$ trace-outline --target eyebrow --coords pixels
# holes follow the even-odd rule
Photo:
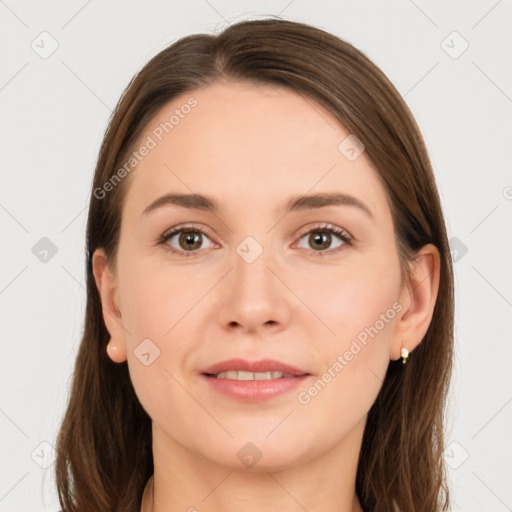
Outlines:
[[[316,193],[314,194],[293,196],[287,202],[285,208],[285,213],[316,209],[331,206],[350,206],[358,208],[371,218],[373,219],[373,215],[370,209],[362,202],[358,199],[350,195],[342,193]],[[172,205],[192,209],[217,213],[220,209],[219,204],[214,198],[200,194],[183,194],[169,193],[158,198],[145,208],[142,214],[145,215],[157,209],[167,205]]]

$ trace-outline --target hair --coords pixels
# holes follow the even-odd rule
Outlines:
[[[356,492],[364,511],[435,512],[448,509],[450,502],[443,457],[445,408],[453,362],[453,331],[454,313],[453,272],[444,219],[433,171],[421,133],[406,103],[381,70],[360,51],[338,37],[313,26],[276,17],[244,21],[229,26],[218,34],[196,34],[183,37],[154,56],[132,79],[113,112],[100,149],[91,190],[100,189],[123,164],[152,118],[169,102],[180,95],[222,81],[281,86],[312,99],[328,109],[344,127],[364,144],[366,157],[374,164],[385,187],[393,221],[402,277],[409,278],[409,266],[420,248],[432,242],[440,252],[440,283],[433,316],[425,336],[403,366],[399,360],[390,362],[383,385],[367,416],[356,476]],[[58,434],[55,473],[59,500],[63,512],[132,511],[140,508],[144,488],[153,471],[151,420],[136,396],[126,363],[114,363],[105,352],[110,337],[103,320],[101,302],[92,271],[91,257],[96,248],[104,248],[110,267],[115,268],[123,201],[130,181],[128,176],[102,198],[91,192],[87,226],[86,270],[87,298],[84,329],[74,368],[65,414]]]

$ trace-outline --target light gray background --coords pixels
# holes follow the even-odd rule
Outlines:
[[[85,228],[90,187],[99,145],[113,107],[131,78],[152,56],[182,36],[192,33],[218,31],[234,21],[274,14],[315,25],[350,41],[381,67],[408,102],[425,137],[437,177],[455,260],[456,286],[456,370],[452,386],[450,420],[448,424],[446,460],[449,464],[454,511],[488,512],[512,510],[512,364],[511,321],[512,303],[511,242],[512,198],[511,147],[512,69],[509,52],[512,47],[512,7],[511,0],[463,2],[390,1],[310,2],[299,0],[240,2],[194,0],[189,2],[65,1],[57,2],[0,0],[2,186],[0,190],[0,220],[2,243],[0,270],[1,343],[0,432],[0,508],[1,512],[52,511],[59,509],[53,477],[53,450],[82,329],[85,300]],[[32,249],[45,236],[57,247],[57,253],[42,262]],[[52,44],[59,44],[55,52],[46,56]]]

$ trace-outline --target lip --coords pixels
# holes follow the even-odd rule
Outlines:
[[[232,359],[220,362],[202,370],[201,373],[206,374],[217,374],[224,371],[235,370],[239,370],[253,372],[281,371],[285,373],[289,373],[295,376],[308,375],[307,371],[300,369],[276,360],[269,359],[265,359],[257,361],[249,361],[241,359]]]
[[[204,369],[201,376],[214,391],[233,399],[246,402],[259,402],[271,399],[292,390],[312,376],[306,371],[275,360],[267,359],[256,361],[250,361],[239,359],[230,359],[216,364]],[[240,380],[223,378],[219,379],[212,375],[229,370],[239,370],[253,372],[279,371],[295,375],[291,377],[284,377],[266,380]]]

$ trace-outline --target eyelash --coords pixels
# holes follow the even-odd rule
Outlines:
[[[319,251],[309,250],[315,255],[323,256],[328,253],[337,253],[346,245],[351,246],[353,239],[345,230],[329,224],[320,224],[322,225],[317,225],[300,235],[299,240],[305,236],[313,232],[326,232],[338,236],[343,242],[343,244],[335,249],[328,249]],[[200,228],[191,226],[181,226],[163,234],[158,240],[158,245],[165,245],[165,249],[170,251],[172,254],[176,254],[183,257],[198,256],[199,250],[189,251],[176,250],[167,243],[176,233],[186,232],[199,233],[209,238],[210,238],[207,232]]]

